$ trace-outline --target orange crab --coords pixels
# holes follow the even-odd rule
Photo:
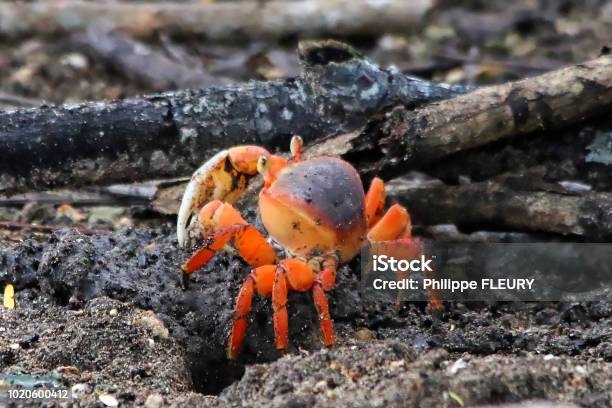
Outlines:
[[[219,249],[232,242],[240,255],[253,269],[246,278],[237,297],[228,349],[228,358],[235,358],[238,354],[245,335],[252,298],[255,292],[264,297],[272,297],[275,338],[277,350],[284,351],[288,343],[288,318],[286,306],[288,290],[304,292],[312,289],[314,303],[319,317],[323,343],[329,347],[336,341],[326,293],[334,287],[336,270],[339,264],[350,260],[357,255],[365,241],[388,241],[411,240],[411,219],[405,207],[395,204],[383,215],[385,197],[383,181],[375,177],[366,195],[357,171],[347,162],[335,157],[321,157],[305,160],[301,159],[302,139],[298,136],[293,136],[290,147],[292,157],[288,160],[257,146],[239,146],[220,152],[195,172],[184,195],[179,212],[177,230],[179,245],[183,247],[188,238],[186,227],[192,214],[202,205],[197,222],[206,242],[182,267],[184,280],[191,273],[206,264]],[[290,257],[279,261],[275,250],[262,234],[246,221],[232,205],[245,189],[250,178],[258,174],[263,175],[264,185],[259,195],[259,208],[262,222],[270,237],[284,248]]]

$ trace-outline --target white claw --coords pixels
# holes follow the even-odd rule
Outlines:
[[[213,177],[214,171],[221,165],[228,156],[228,150],[223,150],[214,156],[194,172],[183,196],[178,214],[177,223],[177,236],[179,247],[184,247],[188,240],[187,227],[187,223],[191,215],[205,204],[213,199],[221,198],[222,192],[217,189]]]

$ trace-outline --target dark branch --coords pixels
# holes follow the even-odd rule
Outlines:
[[[0,195],[70,185],[102,184],[187,175],[213,152],[236,144],[255,143],[270,147],[286,147],[291,134],[301,134],[307,142],[326,136],[353,131],[363,126],[371,115],[398,104],[413,105],[451,97],[463,92],[462,88],[445,86],[383,70],[344,44],[329,41],[305,43],[299,48],[304,70],[299,78],[272,82],[252,82],[242,85],[167,93],[136,99],[107,102],[89,102],[72,106],[51,106],[0,112],[0,150],[4,153],[0,165]]]

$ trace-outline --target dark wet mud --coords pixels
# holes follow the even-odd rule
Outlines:
[[[533,399],[570,402],[603,408],[612,404],[612,305],[604,302],[578,303],[449,303],[442,314],[432,314],[423,303],[404,304],[399,310],[392,304],[371,303],[361,300],[356,260],[339,271],[337,288],[330,293],[331,308],[336,324],[338,345],[328,351],[321,346],[317,318],[310,294],[292,293],[289,302],[291,348],[288,355],[279,359],[273,340],[270,299],[255,298],[243,353],[237,361],[227,361],[225,351],[234,299],[249,268],[236,256],[221,252],[206,268],[193,275],[186,290],[181,289],[178,266],[188,254],[178,251],[173,233],[164,229],[125,229],[111,234],[85,235],[70,229],[57,231],[41,243],[32,239],[0,251],[0,286],[10,282],[15,285],[17,309],[0,311],[0,368],[1,372],[34,375],[53,373],[64,386],[86,391],[78,395],[84,405],[96,402],[100,395],[110,395],[126,405],[144,403],[151,394],[159,394],[165,403],[203,405],[320,406],[410,406],[420,401],[420,406],[431,406],[511,402]]]

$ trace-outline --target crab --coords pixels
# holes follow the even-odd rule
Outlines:
[[[383,180],[374,177],[366,194],[359,175],[354,166],[339,158],[325,156],[302,160],[303,140],[295,135],[290,142],[291,159],[287,159],[271,153],[262,147],[250,145],[238,146],[219,152],[195,172],[184,194],[178,215],[177,232],[179,246],[184,247],[191,236],[187,226],[190,217],[201,207],[196,223],[192,222],[190,228],[203,235],[205,243],[182,266],[184,283],[191,273],[203,266],[220,250],[231,242],[240,256],[253,268],[244,281],[236,300],[227,353],[230,360],[238,357],[245,336],[248,316],[254,294],[272,298],[274,331],[276,348],[285,353],[288,343],[288,329],[287,296],[289,291],[305,292],[311,290],[319,321],[323,345],[330,346],[335,343],[335,334],[326,293],[334,288],[337,267],[355,257],[366,242],[412,242],[411,221],[408,211],[400,205],[394,203],[385,213],[385,194]],[[261,220],[270,237],[285,250],[288,258],[280,259],[271,243],[253,226],[247,222],[233,205],[247,187],[249,180],[259,173],[263,177],[264,185],[258,196]]]

